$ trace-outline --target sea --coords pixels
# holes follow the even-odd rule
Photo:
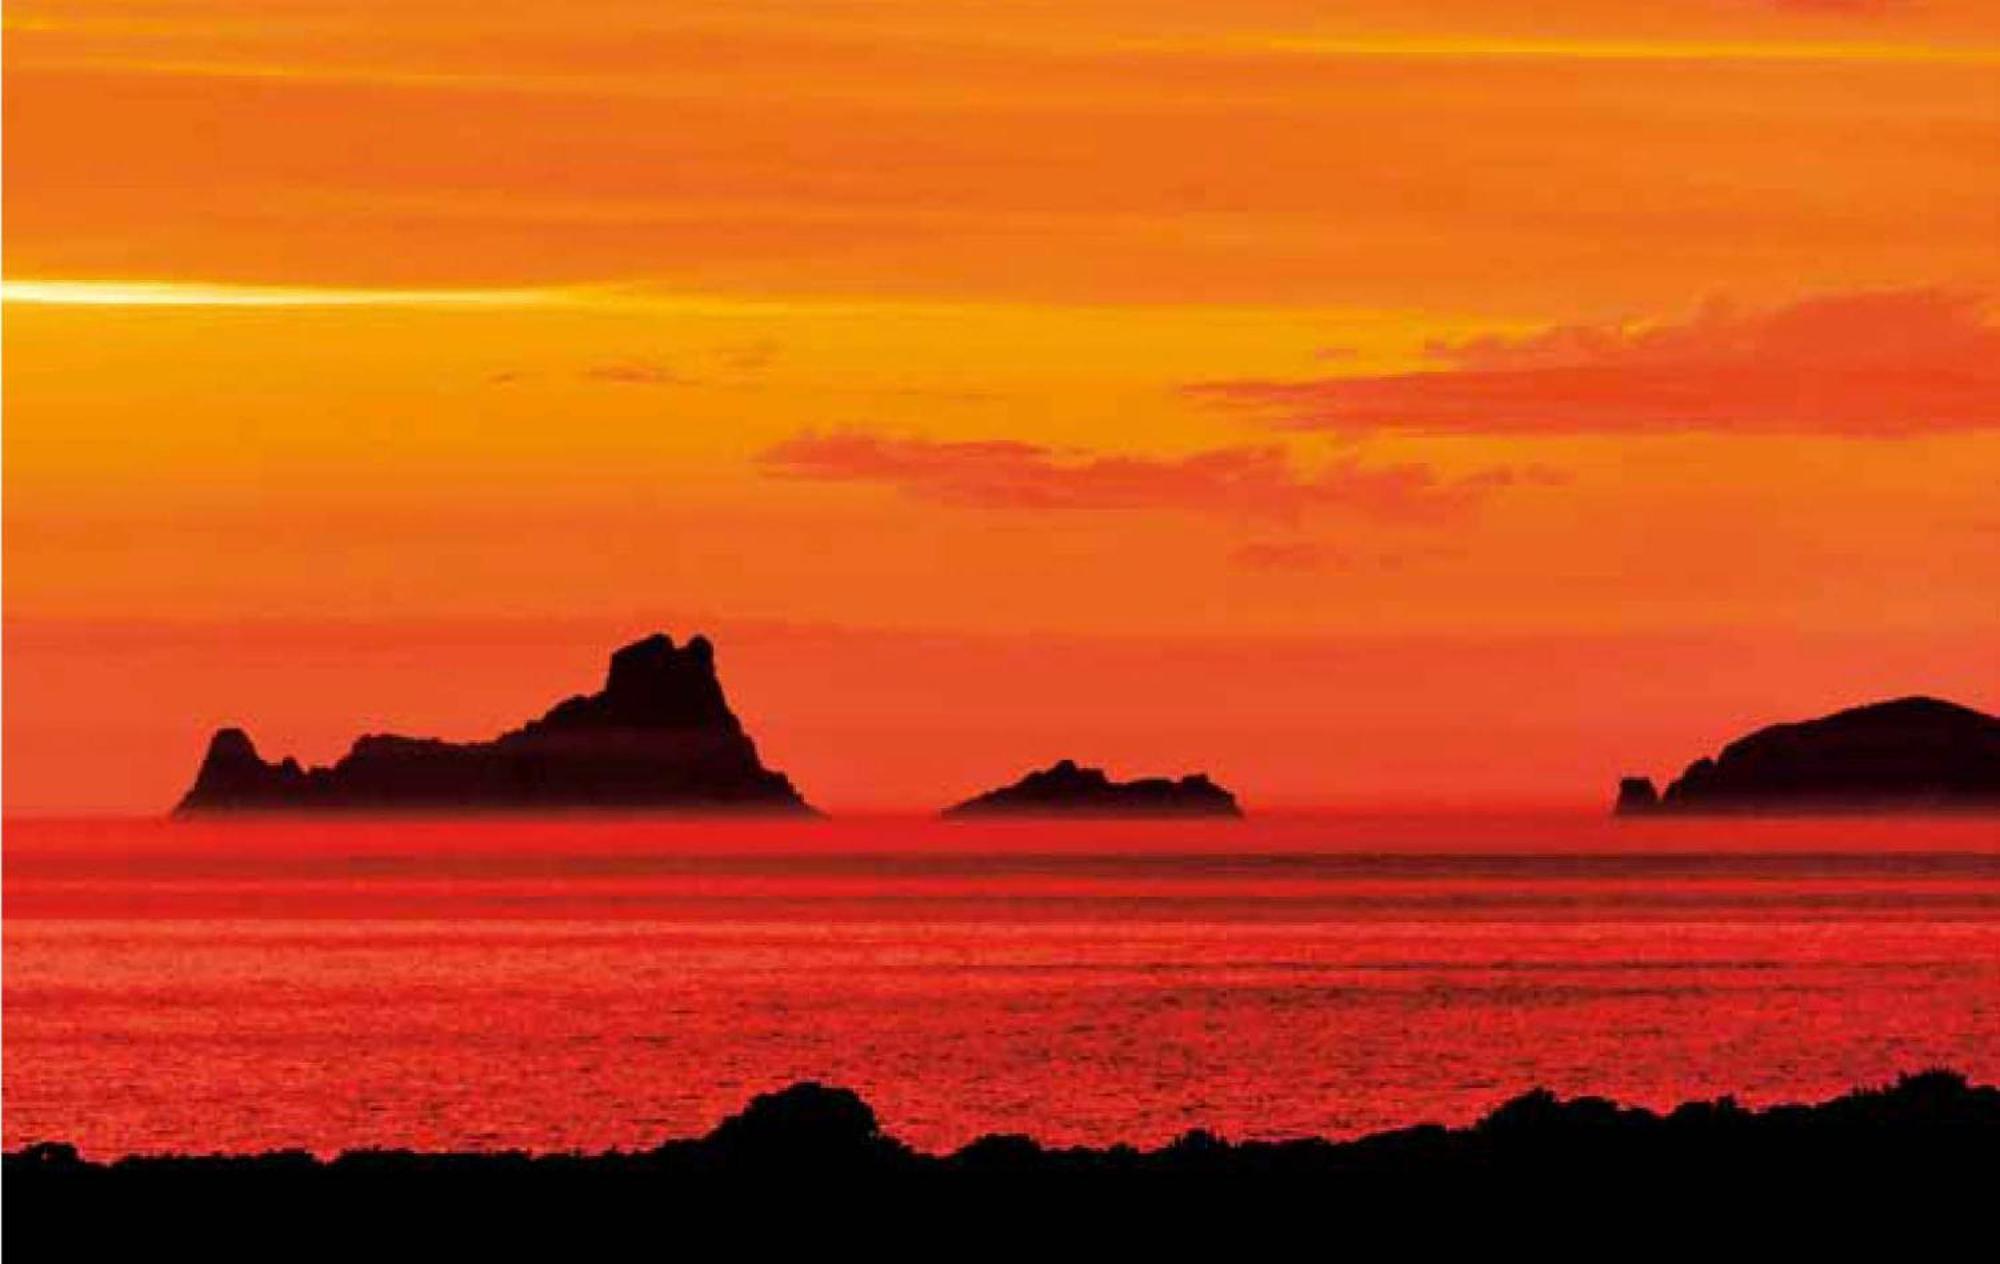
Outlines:
[[[1240,1139],[1349,1135],[1425,1122],[1462,1124],[1533,1086],[1654,1107],[1729,1094],[1749,1104],[1814,1100],[1937,1065],[2000,1082],[2000,822],[1992,818],[1613,821],[1595,813],[1371,813],[1263,816],[1240,822],[960,823],[885,817],[802,822],[611,819],[5,821],[0,1118],[6,1148],[64,1139],[91,1155],[373,1147],[594,1152],[701,1134],[756,1094],[808,1079],[859,1090],[890,1133],[930,1151],[1001,1131],[1059,1144],[1160,1143],[1195,1127]]]

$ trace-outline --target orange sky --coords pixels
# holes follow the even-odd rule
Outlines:
[[[152,811],[172,801],[215,723],[245,723],[267,749],[325,761],[367,727],[478,737],[594,680],[612,643],[654,627],[716,635],[726,682],[773,762],[828,807],[930,806],[1066,753],[1132,772],[1207,767],[1256,804],[1597,799],[1623,770],[1666,772],[1745,724],[1918,689],[2000,708],[2000,10],[1982,0],[1564,0],[1524,7],[1483,0],[1187,3],[409,3],[360,9],[313,0],[11,3],[5,41],[5,797],[9,812]]]

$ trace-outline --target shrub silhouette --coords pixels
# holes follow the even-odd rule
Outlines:
[[[817,1232],[835,1225],[940,1226],[953,1234],[1061,1222],[1154,1231],[1172,1246],[1177,1225],[1259,1227],[1389,1217],[1423,1241],[1441,1209],[1484,1208],[1484,1227],[1523,1226],[1558,1212],[1570,1232],[1611,1215],[1655,1219],[1729,1213],[1809,1226],[1922,1206],[1926,1225],[1981,1213],[2000,1165],[2000,1090],[1936,1068],[1816,1105],[1746,1109],[1730,1098],[1684,1104],[1665,1114],[1537,1090],[1511,1099],[1469,1128],[1427,1124],[1344,1141],[1233,1142],[1199,1129],[1159,1148],[1049,1148],[1024,1135],[988,1135],[949,1155],[922,1155],[884,1133],[871,1107],[851,1090],[808,1082],[758,1096],[703,1137],[636,1152],[548,1155],[357,1150],[326,1160],[298,1151],[236,1156],[139,1156],[101,1163],[60,1142],[36,1142],[4,1157],[8,1243],[58,1233],[76,1255],[107,1231],[225,1226],[295,1244],[298,1225],[397,1224],[505,1238],[509,1225],[556,1225],[578,1232],[716,1217],[748,1239],[780,1226]]]

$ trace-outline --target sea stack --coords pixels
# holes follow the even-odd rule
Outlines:
[[[1652,778],[1641,776],[1627,776],[1620,781],[1615,808],[1617,815],[1643,814],[1657,811],[1660,805],[1659,795]]]
[[[1815,719],[1766,727],[1727,745],[1717,756],[1697,759],[1657,797],[1648,778],[1628,777],[1619,786],[1617,815],[1649,814],[2000,811],[2000,720],[1968,707],[1929,697],[1907,697],[1853,708]]]
[[[577,809],[671,810],[693,812],[810,813],[810,809],[785,776],[762,766],[754,744],[729,707],[716,674],[712,644],[699,634],[680,648],[665,634],[654,634],[614,652],[602,691],[565,699],[539,718],[487,742],[459,743],[386,734],[364,735],[332,766],[305,769],[292,759],[266,763],[245,731],[226,727],[213,736],[195,782],[176,810],[180,814],[291,810],[456,811],[523,811]]]
[[[1113,817],[1239,817],[1243,814],[1233,794],[1200,772],[1175,779],[1160,777],[1121,782],[1111,780],[1102,769],[1082,767],[1066,758],[1048,768],[1027,774],[1018,781],[945,809],[943,815],[949,818],[1019,816]]]

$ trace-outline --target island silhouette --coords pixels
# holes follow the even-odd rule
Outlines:
[[[941,814],[947,818],[1064,816],[1069,817],[1239,817],[1243,814],[1233,794],[1200,772],[1178,778],[1154,777],[1121,782],[1112,780],[1101,768],[1082,767],[1068,758],[1045,769],[1030,772],[1019,780],[949,807]]]
[[[698,634],[681,647],[659,632],[614,651],[602,691],[563,700],[537,719],[490,741],[462,743],[387,734],[364,735],[332,766],[305,768],[289,757],[275,763],[264,761],[246,731],[227,727],[214,734],[193,786],[175,809],[180,814],[336,809],[406,811],[625,809],[809,814],[812,810],[784,774],[763,767],[755,746],[728,704],[717,675],[712,642]]]
[[[1629,775],[1619,784],[1615,809],[1622,816],[1681,813],[1946,811],[2000,809],[2000,719],[1961,705],[1929,697],[1915,696],[1863,705],[1811,720],[1768,726],[1726,745],[1717,756],[1698,759],[1660,793],[1649,778]]]
[[[213,734],[195,780],[174,811],[179,815],[331,810],[391,812],[528,812],[580,809],[817,815],[785,775],[765,767],[721,688],[711,640],[699,634],[680,647],[662,632],[615,650],[601,691],[562,700],[538,718],[488,741],[458,742],[385,733],[362,735],[333,765],[303,768],[293,757],[267,762],[244,729],[226,726]],[[2000,810],[2000,719],[1961,705],[1929,697],[1906,697],[1758,730],[1689,765],[1662,793],[1645,775],[1622,778],[1614,801],[1617,815]],[[942,810],[944,818],[1045,817],[1230,818],[1244,815],[1235,795],[1203,773],[1119,780],[1067,758]]]

